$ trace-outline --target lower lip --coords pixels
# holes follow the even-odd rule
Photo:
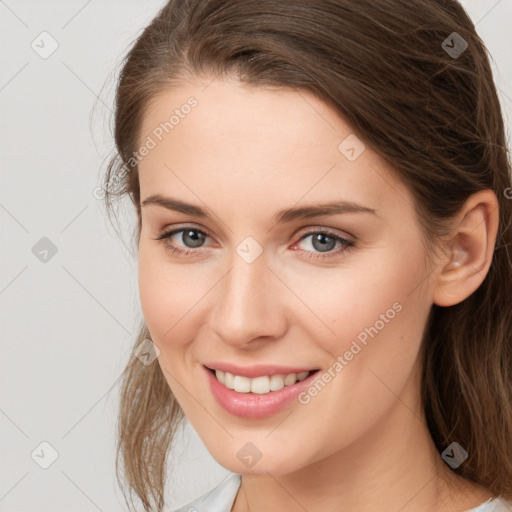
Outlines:
[[[319,373],[319,370],[313,373],[303,380],[277,391],[272,391],[266,394],[248,393],[240,393],[228,388],[217,380],[216,376],[208,369],[203,366],[204,370],[206,371],[211,391],[219,404],[228,412],[234,415],[245,418],[254,419],[269,417],[281,410],[287,405],[296,399],[299,394],[310,386],[315,378]]]

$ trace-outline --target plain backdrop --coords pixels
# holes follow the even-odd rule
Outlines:
[[[141,316],[137,283],[137,264],[129,245],[135,217],[128,205],[125,209],[122,238],[111,228],[101,203],[100,180],[113,147],[111,128],[116,73],[129,46],[165,2],[161,0],[78,0],[56,1],[0,0],[0,248],[0,323],[1,327],[0,390],[0,510],[4,512],[117,511],[126,510],[114,471],[116,417],[119,377],[130,354]],[[512,0],[464,0],[464,4],[489,50],[510,138],[512,111],[512,31]],[[177,440],[166,506],[170,510],[211,489],[230,472],[211,457],[188,422]]]

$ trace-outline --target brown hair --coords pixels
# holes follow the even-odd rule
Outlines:
[[[248,85],[270,87],[288,87],[310,91],[341,114],[361,140],[387,160],[415,198],[415,212],[430,255],[471,193],[488,188],[496,193],[499,204],[499,228],[492,264],[481,286],[463,302],[450,307],[432,307],[424,339],[423,403],[431,435],[440,452],[456,440],[470,455],[454,472],[508,499],[512,494],[512,303],[510,298],[512,279],[511,234],[512,202],[505,197],[512,188],[504,124],[486,48],[465,10],[455,0],[243,0],[169,0],[138,38],[123,63],[116,94],[115,129],[116,153],[109,162],[104,181],[107,210],[111,211],[114,198],[129,195],[138,215],[137,243],[140,235],[140,195],[137,164],[133,165],[142,118],[151,99],[188,76],[234,77]],[[118,448],[116,462],[119,478],[120,457],[131,495],[135,492],[147,511],[155,504],[159,512],[163,509],[167,457],[175,431],[184,416],[157,364],[145,365],[132,356],[124,372],[120,400]],[[142,324],[135,346],[151,335]]]

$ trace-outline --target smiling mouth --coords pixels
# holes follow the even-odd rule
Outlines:
[[[307,378],[313,374],[319,371],[319,369],[298,373],[266,375],[250,378],[206,367],[215,377],[218,381],[226,387],[240,393],[265,394],[280,390],[286,387],[291,386]]]

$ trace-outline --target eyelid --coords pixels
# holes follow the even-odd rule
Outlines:
[[[345,231],[340,231],[339,229],[316,225],[312,227],[308,226],[300,229],[293,237],[299,237],[301,240],[303,236],[310,234],[318,232],[325,233],[329,233],[335,236],[355,243],[356,237],[349,233]]]
[[[209,230],[201,226],[196,225],[193,223],[184,223],[182,224],[172,225],[172,227],[167,227],[163,228],[160,232],[157,239],[159,239],[167,235],[170,235],[171,233],[176,234],[176,232],[184,231],[188,229],[195,230],[204,234],[211,239],[214,239],[214,237]]]

